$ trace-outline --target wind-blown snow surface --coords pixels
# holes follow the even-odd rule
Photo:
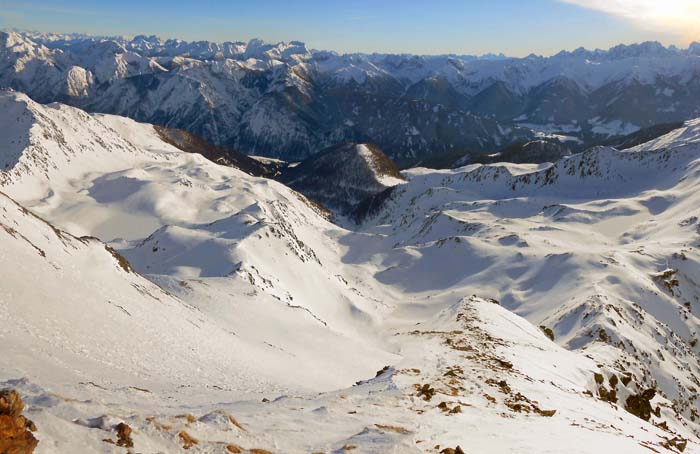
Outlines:
[[[183,445],[181,430],[198,440],[191,452],[224,452],[229,445],[288,453],[329,452],[434,452],[459,445],[467,452],[647,452],[673,452],[688,437],[686,452],[699,452],[692,416],[698,369],[697,346],[692,346],[698,324],[696,187],[700,178],[695,123],[656,142],[625,153],[603,148],[559,162],[550,168],[473,166],[452,171],[409,170],[408,181],[396,187],[381,213],[354,232],[332,225],[304,198],[283,185],[217,165],[164,143],[152,126],[117,117],[93,115],[62,105],[43,106],[18,93],[1,93],[0,123],[8,133],[1,138],[0,210],[0,379],[25,395],[30,418],[38,424],[39,453],[115,452],[113,426],[123,420],[133,428],[136,452],[177,452]],[[660,411],[649,423],[623,410],[627,399],[656,383],[660,392],[650,403]],[[118,248],[138,274],[95,238],[78,238],[50,226],[28,210],[76,235],[94,235]],[[617,404],[600,401],[596,373],[610,390],[616,376]],[[554,330],[556,344],[547,338],[538,325]],[[665,421],[669,430],[651,425]]]

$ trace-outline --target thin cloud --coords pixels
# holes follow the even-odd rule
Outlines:
[[[629,20],[644,28],[681,35],[688,40],[700,38],[700,0],[562,0],[558,1],[576,5],[586,8],[600,11]]]

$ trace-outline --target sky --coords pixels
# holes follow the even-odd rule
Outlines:
[[[202,0],[194,1],[160,0],[0,0],[0,29],[15,29],[49,32],[78,32],[99,35],[121,35],[154,34],[164,38],[177,38],[189,40],[242,41],[257,37],[271,42],[298,40],[306,42],[310,48],[350,52],[384,52],[430,54],[470,54],[503,53],[513,56],[522,56],[532,53],[549,56],[563,49],[572,50],[579,47],[607,49],[617,44],[652,40],[683,46],[694,40],[700,41],[700,0]]]

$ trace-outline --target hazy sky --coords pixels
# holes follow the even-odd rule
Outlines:
[[[166,38],[174,37],[190,40],[247,40],[256,36],[267,41],[303,40],[312,48],[351,52],[381,52],[481,54],[489,52],[523,55],[533,52],[546,55],[581,46],[589,48],[608,48],[615,44],[657,40],[665,44],[686,45],[694,39],[700,40],[700,0],[296,0],[208,0],[188,1],[166,0],[0,0],[0,28],[61,32],[81,32],[104,35],[154,34]]]

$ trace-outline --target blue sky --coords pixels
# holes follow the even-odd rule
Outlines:
[[[197,1],[157,0],[76,0],[0,0],[0,28],[16,28],[28,30],[101,34],[154,34],[167,38],[173,37],[191,40],[247,40],[256,36],[267,41],[300,40],[314,48],[340,51],[481,54],[489,52],[503,52],[510,55],[525,55],[531,52],[548,55],[563,49],[608,47],[620,43],[658,40],[666,44],[687,44],[691,37],[686,28],[676,27],[682,18],[697,12],[690,4],[699,0],[530,0],[246,0],[201,0]],[[658,20],[660,3],[679,8],[662,21]],[[696,16],[691,23],[700,23],[700,16]]]

